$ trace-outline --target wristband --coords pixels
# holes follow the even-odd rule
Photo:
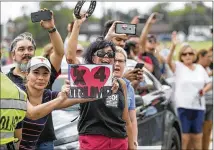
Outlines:
[[[50,33],[56,32],[57,28],[56,30],[56,27],[53,28],[47,31]]]

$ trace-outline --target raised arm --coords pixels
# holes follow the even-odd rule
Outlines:
[[[170,52],[167,58],[167,60],[166,60],[169,66],[173,73],[175,72],[175,65],[172,60],[175,48],[176,48],[177,42],[177,34],[174,30],[172,33],[172,42],[170,43],[172,43],[170,48]]]
[[[52,19],[48,21],[41,21],[40,23],[43,28],[48,30],[50,39],[53,46],[53,53],[50,54],[50,60],[52,65],[53,65],[57,72],[59,71],[61,67],[61,63],[64,53],[64,48],[63,41],[60,35],[55,26],[53,14],[53,13],[51,10],[52,14]]]
[[[147,38],[147,36],[151,28],[152,24],[154,24],[156,22],[155,15],[157,15],[157,13],[152,13],[148,19],[143,29],[141,34],[140,39],[141,50],[144,51],[145,51],[145,47]]]
[[[66,52],[66,59],[68,64],[78,64],[79,62],[76,57],[76,52],[78,43],[78,39],[80,28],[82,24],[86,19],[87,14],[83,14],[81,19],[76,19],[74,15],[75,20],[74,22],[72,31],[70,37],[68,38],[68,42]]]

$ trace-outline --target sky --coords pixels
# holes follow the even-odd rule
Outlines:
[[[3,22],[3,24],[7,22],[9,18],[13,19],[17,17],[22,15],[24,11],[28,15],[30,15],[31,12],[35,12],[39,10],[39,2],[1,2],[1,25]],[[156,2],[97,2],[97,5],[95,10],[93,14],[94,15],[97,17],[101,17],[102,13],[100,13],[103,8],[103,7],[108,8],[114,8],[114,10],[120,10],[124,12],[125,12],[130,9],[136,8],[138,9],[140,13],[147,13],[150,8],[156,4],[158,3]],[[169,9],[170,10],[180,9],[184,7],[185,2],[171,2]],[[76,3],[77,2],[64,2],[64,5],[66,5],[72,8],[74,8]],[[212,2],[205,2],[205,5],[211,7],[212,7]],[[83,6],[83,9],[87,9],[88,4],[87,4]],[[22,12],[22,9],[24,5],[26,9],[23,11]]]

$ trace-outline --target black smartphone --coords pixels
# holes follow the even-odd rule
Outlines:
[[[144,63],[137,63],[135,67],[135,69],[139,69],[137,68],[142,69],[144,67]]]
[[[50,20],[52,19],[52,15],[50,11],[51,10],[46,10],[44,11],[40,11],[31,13],[31,20],[33,23],[38,22],[42,21],[41,20],[45,21]]]
[[[120,34],[137,35],[136,34],[136,24],[132,24],[120,23],[116,23],[115,32],[115,33]]]
[[[148,18],[138,17],[139,23],[146,23],[147,19]]]

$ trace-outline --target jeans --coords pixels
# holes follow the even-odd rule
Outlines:
[[[37,143],[36,150],[54,150],[54,145],[53,141],[49,141],[47,142]]]

